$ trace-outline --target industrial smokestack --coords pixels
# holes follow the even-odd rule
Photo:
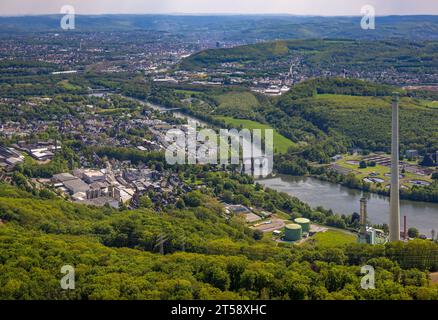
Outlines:
[[[391,161],[391,179],[390,202],[390,221],[389,225],[390,241],[393,242],[400,240],[400,204],[399,195],[400,191],[399,182],[399,97],[397,92],[394,96],[392,104],[392,143],[391,154],[392,152]]]
[[[367,202],[366,198],[361,198],[360,201],[360,217],[361,233],[362,235],[366,235],[367,214]]]
[[[407,240],[408,239],[407,230],[407,216],[404,216],[404,240]]]

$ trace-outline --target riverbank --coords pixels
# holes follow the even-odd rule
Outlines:
[[[312,177],[296,177],[283,175],[279,175],[273,178],[257,180],[258,183],[277,191],[286,193],[297,198],[313,207],[321,206],[327,209],[331,209],[336,213],[348,215],[360,211],[360,200],[363,196],[368,199],[368,215],[370,223],[379,225],[384,224],[388,224],[389,218],[389,197],[379,195],[345,187],[338,184],[320,180]],[[401,203],[401,216],[407,215],[408,227],[417,227],[421,233],[429,237],[432,229],[438,230],[438,204],[432,203],[402,200]]]
[[[336,172],[332,170],[320,175],[311,175],[315,178],[324,181],[334,183],[353,189],[389,197],[390,193],[389,183],[386,187],[381,187],[379,183],[368,182],[363,179],[348,174]],[[415,186],[409,188],[403,185],[402,186],[400,192],[400,199],[414,201],[423,202],[438,203],[438,190],[436,182],[433,182],[426,186]],[[370,177],[370,179],[379,179]]]

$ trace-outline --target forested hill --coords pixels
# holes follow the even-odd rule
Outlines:
[[[143,30],[164,31],[187,36],[196,34],[198,38],[214,36],[214,40],[225,40],[255,42],[260,40],[326,38],[377,39],[397,38],[415,40],[438,40],[438,16],[397,16],[377,17],[377,30],[362,30],[360,26],[361,17],[321,17],[274,15],[241,15],[215,16],[141,15],[76,15],[76,31],[89,31],[93,32],[108,31],[126,31]],[[10,17],[0,17],[0,32],[10,33],[11,31],[30,32],[60,31],[59,24],[62,15],[46,15],[42,16]]]
[[[390,152],[391,130],[390,132],[392,95],[396,90],[401,94],[400,107],[400,114],[401,152],[411,149],[418,149],[423,154],[437,150],[438,142],[436,131],[438,127],[438,109],[434,107],[431,101],[415,97],[415,93],[405,91],[389,86],[349,79],[313,79],[295,86],[286,94],[279,98],[276,106],[290,116],[301,117],[328,134],[336,132],[348,139],[354,146],[374,151],[381,151]]]
[[[346,40],[288,40],[260,43],[252,45],[235,47],[230,49],[213,49],[200,52],[189,57],[182,61],[180,68],[188,70],[209,68],[211,70],[220,69],[224,63],[234,63],[236,70],[249,73],[272,74],[278,74],[282,72],[288,72],[293,60],[297,59],[296,67],[299,72],[307,77],[319,76],[326,72],[339,74],[343,70],[347,70],[349,76],[358,77],[365,79],[372,78],[378,79],[380,73],[388,73],[405,74],[405,76],[434,74],[438,73],[438,42],[412,42],[404,40],[390,41]]]
[[[246,227],[234,220],[228,221],[221,215],[221,209],[213,199],[205,196],[202,206],[171,210],[158,214],[147,209],[116,211],[108,207],[99,209],[76,205],[60,199],[46,199],[6,185],[0,185],[0,299],[253,299],[438,299],[438,288],[430,284],[427,272],[438,270],[437,254],[438,245],[433,242],[420,240],[383,246],[373,246],[354,244],[329,247],[312,244],[297,247],[277,246],[271,241],[255,241]],[[376,290],[360,290],[361,268],[365,263],[376,268]],[[76,289],[71,291],[61,290],[59,282],[63,275],[60,268],[65,265],[73,265],[76,269]],[[165,239],[161,255],[158,244]]]

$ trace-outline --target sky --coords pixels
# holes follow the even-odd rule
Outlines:
[[[367,5],[373,5],[377,15],[410,15],[427,14],[438,15],[438,0],[0,0],[0,16],[32,15],[60,13],[62,5],[73,5],[76,14],[119,14],[123,13],[128,14],[156,13],[179,14],[282,14],[307,15],[336,16],[343,15],[360,15],[362,6]]]

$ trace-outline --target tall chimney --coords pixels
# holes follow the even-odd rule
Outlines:
[[[360,199],[360,220],[361,230],[361,234],[366,235],[367,214],[367,201],[364,197]]]
[[[390,202],[390,219],[389,224],[390,242],[400,241],[400,202],[399,195],[400,191],[399,182],[399,97],[397,92],[394,96],[392,104],[392,127],[391,170],[391,179]]]
[[[404,219],[404,240],[407,240],[408,239],[407,230],[407,217],[405,214]]]

